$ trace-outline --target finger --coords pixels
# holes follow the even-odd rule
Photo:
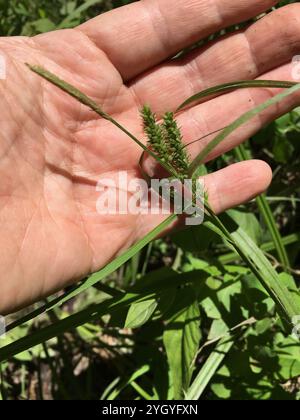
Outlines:
[[[208,194],[209,203],[216,213],[220,213],[230,208],[235,207],[252,199],[265,191],[270,185],[272,178],[272,171],[268,164],[259,160],[248,160],[250,161],[241,162],[234,164],[204,177],[204,184]]]
[[[299,53],[300,47],[300,4],[294,4],[275,11],[268,15],[251,26],[246,30],[227,37],[212,44],[204,50],[194,52],[183,60],[172,62],[158,67],[133,82],[130,87],[137,102],[141,104],[147,103],[159,114],[168,110],[176,109],[182,102],[195,93],[215,85],[227,82],[246,79],[254,79],[266,72],[290,61],[294,55]]]
[[[269,99],[279,93],[280,89],[267,88],[262,89],[254,89],[238,90],[214,99],[196,106],[182,113],[177,119],[182,131],[183,137],[186,144],[209,133],[227,126],[243,114]],[[235,147],[246,139],[252,136],[266,125],[277,118],[299,105],[300,99],[300,93],[298,92],[265,110],[242,126],[229,136],[212,151],[208,156],[206,161],[210,160],[230,150]],[[287,64],[262,76],[264,79],[285,80],[292,80],[292,64]],[[194,158],[217,134],[213,134],[189,146],[189,151]]]
[[[277,0],[238,0],[187,0],[143,0],[115,10],[102,15],[81,25],[78,29],[85,34],[105,53],[120,72],[124,80],[128,80],[173,55],[182,49],[207,36],[221,29],[255,16],[276,4]]]

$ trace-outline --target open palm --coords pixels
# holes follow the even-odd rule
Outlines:
[[[144,138],[138,111],[143,103],[148,103],[158,115],[175,108],[190,95],[209,86],[235,80],[258,78],[291,79],[291,57],[300,46],[300,8],[296,4],[273,12],[244,31],[220,39],[201,50],[194,50],[179,60],[167,60],[180,50],[218,30],[256,15],[276,4],[273,0],[253,1],[217,0],[210,2],[203,0],[145,0],[105,14],[73,30],[65,30],[29,38],[0,38],[0,53],[6,60],[7,78],[0,82],[1,129],[0,134],[0,212],[1,246],[0,313],[11,311],[57,290],[98,269],[154,227],[160,221],[159,216],[102,216],[96,212],[97,182],[100,177],[126,170],[133,177],[139,175],[137,162],[142,151],[115,127],[28,70],[23,63],[39,64],[73,84],[90,96],[139,138]],[[206,177],[206,183],[212,207],[219,212],[243,202],[262,192],[270,184],[271,174],[268,165],[258,160],[233,165]],[[180,115],[178,119],[187,142],[227,124],[242,113],[277,92],[269,89],[230,93],[193,107]],[[269,121],[293,107],[298,98],[292,98],[266,113],[230,138],[214,152],[210,159],[228,150],[247,138]],[[195,153],[206,144],[204,140],[193,146],[190,153]]]

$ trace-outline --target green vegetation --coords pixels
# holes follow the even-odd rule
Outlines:
[[[1,344],[1,395],[3,399],[23,398],[104,399],[224,399],[300,399],[300,341],[291,336],[293,316],[300,315],[299,278],[300,220],[299,216],[300,164],[299,122],[300,111],[297,109],[268,126],[242,146],[200,169],[210,172],[232,162],[253,156],[264,159],[272,166],[274,173],[273,183],[267,194],[250,203],[216,218],[206,202],[207,219],[203,225],[187,229],[162,240],[150,241],[167,225],[160,226],[126,253],[78,286],[51,300],[41,309],[32,308],[13,319],[8,336]],[[86,2],[44,1],[12,2],[4,6],[5,14],[0,19],[0,30],[4,34],[18,33],[29,34],[46,31],[54,27],[72,26],[120,2],[100,2],[78,14],[74,10]],[[184,149],[180,150],[181,135],[172,115],[166,114],[163,126],[158,126],[149,108],[143,110],[144,124],[150,145],[162,163],[183,174],[193,174],[208,153],[232,131],[266,107],[282,99],[282,94],[236,121],[216,136],[214,141],[190,165]],[[111,118],[73,90],[73,96],[115,124]],[[36,72],[56,84],[61,83],[36,67]],[[24,4],[33,21],[21,12]],[[285,96],[300,87],[296,86],[285,92]],[[60,12],[59,20],[54,11],[55,4]],[[68,92],[70,87],[60,84]],[[173,147],[173,153],[166,153]]]
[[[36,0],[0,0],[0,8],[1,12],[0,19],[0,36],[13,35],[20,35],[29,36],[53,30],[59,28],[68,28],[73,27],[97,15],[114,7],[118,7],[133,2],[129,0],[73,0],[69,1],[63,0]]]

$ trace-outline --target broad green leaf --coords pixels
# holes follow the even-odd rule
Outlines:
[[[293,338],[289,337],[284,339],[276,345],[275,349],[275,353],[278,359],[279,369],[276,369],[275,375],[277,376],[279,381],[285,380],[289,380],[300,376],[300,341]]]
[[[242,286],[240,280],[237,281],[230,282],[229,281],[227,285],[226,283],[217,291],[217,295],[219,302],[221,302],[223,307],[229,312],[227,313],[233,313],[234,308],[232,308],[232,299],[237,296],[240,295]]]
[[[231,394],[231,393],[230,389],[226,388],[226,387],[224,384],[220,383],[215,383],[211,385],[211,389],[218,398],[222,399],[226,399],[230,398]]]
[[[198,302],[195,300],[192,305],[187,308],[183,336],[182,348],[183,352],[183,364],[182,368],[183,372],[183,389],[184,391],[188,389],[193,374],[195,361],[199,346],[201,338],[200,321],[200,314]]]
[[[177,400],[182,398],[189,385],[194,365],[194,360],[196,356],[201,338],[200,325],[200,315],[196,292],[191,288],[184,288],[180,294],[180,298],[176,304],[177,310],[167,324],[163,336],[163,340],[167,355],[173,386],[174,398]]]
[[[221,319],[222,316],[220,310],[214,301],[211,297],[207,296],[202,300],[200,304],[201,306],[204,310],[208,318],[213,319]]]
[[[218,319],[213,320],[209,333],[207,340],[210,341],[211,341],[222,338],[225,334],[229,332],[229,328],[228,326],[222,318]]]
[[[245,233],[247,233],[252,240],[258,245],[261,243],[262,237],[262,231],[259,223],[255,215],[252,213],[247,212],[245,209],[233,209],[228,211],[228,213],[233,220],[243,229]]]
[[[35,32],[39,33],[43,33],[52,31],[56,29],[56,28],[55,24],[49,19],[47,18],[43,18],[29,24],[34,28]]]
[[[157,310],[158,308],[158,313],[156,317],[154,315],[153,319],[166,318],[168,313],[171,309],[172,308],[178,292],[177,288],[171,288],[161,293],[158,299],[158,305]]]
[[[186,257],[187,262],[183,264],[182,269],[185,272],[197,270],[202,270],[204,271],[211,276],[217,277],[221,275],[220,267],[218,267],[211,262],[198,258],[194,257],[192,254],[188,254]]]
[[[279,163],[286,164],[293,158],[293,155],[295,151],[293,146],[287,137],[282,138],[276,137],[275,137],[272,149],[272,153],[274,157],[274,160]]]
[[[173,234],[171,238],[175,244],[185,251],[191,251],[191,252],[195,251],[200,252],[200,251],[208,249],[211,243],[215,243],[219,241],[219,237],[213,232],[209,229],[203,224],[198,226],[193,226]]]
[[[145,324],[151,317],[156,309],[158,304],[156,299],[152,299],[144,301],[133,303],[130,307],[126,319],[124,328],[132,328],[130,329],[138,328]]]
[[[279,274],[280,281],[283,282],[290,292],[296,293],[300,291],[299,290],[296,284],[295,280],[292,275],[284,272]],[[300,299],[300,292],[299,294],[296,298]]]

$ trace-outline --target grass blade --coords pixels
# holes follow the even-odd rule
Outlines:
[[[290,293],[288,289],[281,281],[278,274],[261,250],[254,242],[233,220],[228,213],[224,217],[227,227],[227,229],[220,219],[211,210],[207,205],[207,210],[211,216],[206,223],[207,227],[219,235],[227,242],[230,247],[235,249],[236,251],[261,283],[276,304],[279,313],[284,321],[291,325],[293,318],[300,313],[300,308],[292,293]]]
[[[106,400],[111,401],[116,399],[119,395],[126,387],[130,385],[149,371],[150,369],[149,365],[144,365],[135,372],[128,378],[124,379],[123,378],[122,382],[120,377],[114,380],[110,385],[107,390],[103,393],[100,399],[101,400]]]
[[[272,237],[274,242],[275,248],[277,252],[280,261],[284,268],[290,268],[290,263],[289,258],[282,240],[280,232],[278,228],[272,212],[269,204],[264,193],[262,195],[256,198],[256,202],[261,213]],[[235,150],[237,156],[240,161],[250,159],[252,158],[251,154],[248,154],[244,146],[240,144]]]
[[[154,153],[130,132],[123,126],[107,113],[103,111],[101,107],[94,101],[89,97],[72,85],[66,82],[47,70],[39,66],[34,65],[26,64],[29,69],[54,85],[77,100],[78,101],[89,108],[96,113],[101,117],[109,121],[118,128],[130,138],[139,146],[152,157],[173,176],[177,175],[172,168],[163,161]]]
[[[185,400],[199,400],[204,391],[212,378],[216,372],[219,368],[224,359],[231,349],[234,343],[234,340],[232,336],[229,336],[222,339],[217,345],[206,361],[193,382],[188,391],[185,397]]]
[[[282,242],[285,247],[290,245],[295,244],[300,242],[300,233],[295,233],[282,238],[281,237]],[[234,252],[226,254],[222,255],[218,258],[218,259],[222,265],[225,265],[234,262],[237,258],[237,254]],[[270,252],[274,250],[275,250],[275,248],[274,241],[270,241],[261,245],[260,248],[263,252]]]
[[[47,312],[63,304],[94,285],[115,271],[134,256],[138,252],[154,239],[174,221],[176,220],[177,216],[175,215],[171,215],[141,240],[130,248],[123,254],[118,257],[98,272],[93,274],[85,281],[81,284],[72,288],[72,289],[61,296],[50,300],[47,304],[28,314],[7,327],[7,331],[9,331],[26,322],[27,322],[45,312]]]
[[[207,98],[213,95],[225,93],[236,89],[255,88],[263,88],[267,87],[278,88],[289,88],[297,84],[294,82],[285,81],[263,80],[255,80],[251,81],[240,81],[223,84],[212,87],[202,91],[192,96],[185,101],[178,107],[177,111],[179,111],[185,107],[195,102],[199,102],[202,99]]]
[[[289,258],[282,239],[280,232],[278,228],[269,204],[264,193],[256,199],[258,207],[267,225],[274,242],[275,248],[280,262],[284,268],[290,268],[290,263]]]
[[[294,298],[293,294],[290,293],[288,289],[281,281],[278,274],[269,261],[264,255],[260,249],[242,229],[239,229],[235,232],[231,234],[247,257],[247,260],[251,262],[256,268],[260,275],[260,280],[262,284],[276,303],[279,311],[284,318],[288,323],[292,324],[292,319],[300,313],[300,308]]]
[[[231,134],[237,129],[246,123],[253,118],[258,114],[268,108],[280,102],[284,99],[291,95],[300,90],[300,84],[297,84],[292,87],[279,94],[263,103],[259,105],[253,109],[245,113],[226,128],[209,143],[198,155],[193,161],[190,166],[189,171],[189,176],[192,177],[198,167],[213,150],[223,141]]]
[[[121,308],[127,307],[131,304],[144,300],[156,299],[158,294],[171,288],[182,287],[184,284],[192,282],[200,282],[204,281],[203,272],[196,271],[182,274],[176,274],[172,277],[166,278],[164,282],[159,281],[158,284],[147,286],[143,285],[142,291],[139,285],[134,286],[126,293],[119,297],[109,299],[96,305],[92,305],[82,310],[63,319],[53,323],[47,327],[41,328],[26,336],[10,344],[3,346],[0,350],[0,363],[22,352],[71,330],[84,324],[96,320],[107,314],[111,314]]]

